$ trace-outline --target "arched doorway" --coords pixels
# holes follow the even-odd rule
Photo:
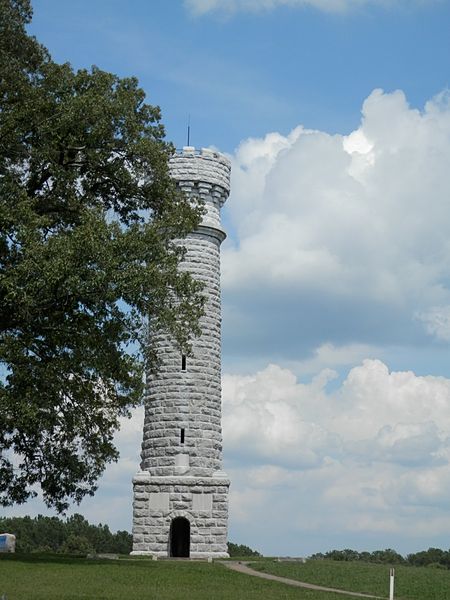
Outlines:
[[[177,517],[172,520],[170,530],[170,556],[175,557],[189,557],[190,549],[190,524],[187,518],[181,517]]]

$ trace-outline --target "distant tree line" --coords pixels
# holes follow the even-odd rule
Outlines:
[[[0,518],[0,533],[13,533],[16,537],[16,552],[25,553],[61,553],[74,554],[109,553],[128,554],[132,547],[132,535],[126,531],[119,531],[112,533],[107,525],[91,525],[81,514],[76,514],[64,520],[57,517],[48,517],[40,515],[34,518],[28,517]]]
[[[247,546],[242,544],[235,544],[229,541],[228,546],[228,550],[230,557],[238,557],[257,556],[261,556],[261,554]]]
[[[350,549],[334,550],[324,553],[318,553],[314,554],[309,558],[317,560],[354,561],[379,563],[395,565],[396,564],[416,566],[432,566],[438,568],[445,568],[450,569],[450,549],[446,551],[436,548],[430,548],[427,550],[409,554],[405,557],[392,549],[378,550],[371,552],[364,551],[360,552]]]

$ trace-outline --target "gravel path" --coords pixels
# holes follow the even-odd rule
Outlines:
[[[367,598],[369,599],[384,600],[380,597],[362,593],[326,587],[299,581],[274,575],[258,571],[251,568],[245,563],[234,561],[219,561],[226,567],[245,574],[283,583],[288,585],[321,591],[337,593],[360,598]]]

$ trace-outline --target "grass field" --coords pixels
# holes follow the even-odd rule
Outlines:
[[[4,556],[0,557],[0,595],[5,594],[9,600],[191,600],[350,600],[348,596],[299,589],[233,572],[220,564],[203,562],[174,562],[143,560],[94,561],[76,558],[34,556]]]
[[[371,594],[387,598],[389,594],[389,567],[383,565],[352,562],[320,561],[308,561],[304,564],[288,562],[277,562],[271,561],[259,561],[251,564],[252,568],[284,577],[325,586]],[[426,567],[403,567],[397,566],[395,570],[395,598],[399,600],[450,600],[450,571]]]
[[[6,555],[0,557],[0,595],[5,594],[9,600],[201,600],[350,600],[350,596],[291,587],[230,571],[219,563],[155,561],[146,559],[134,560],[98,561],[60,556],[35,556]],[[380,565],[326,561],[309,561],[305,564],[297,563],[279,563],[269,559],[256,561],[251,567],[278,575],[331,587],[369,593],[384,597],[388,596],[389,567]],[[450,600],[450,572],[431,568],[396,567],[396,600]]]

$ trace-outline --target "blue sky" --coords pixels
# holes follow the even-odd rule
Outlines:
[[[223,246],[223,391],[224,463],[231,477],[230,538],[268,553],[300,555],[342,546],[371,550],[390,546],[406,554],[430,546],[448,547],[450,528],[450,213],[449,209],[450,101],[449,91],[450,4],[447,0],[165,0],[121,2],[114,0],[63,2],[34,0],[35,17],[30,29],[58,61],[70,61],[76,68],[94,65],[121,75],[137,75],[151,103],[160,105],[168,137],[178,147],[185,145],[188,114],[191,121],[191,142],[197,146],[213,146],[228,154],[233,164],[232,193],[222,215],[229,236]],[[142,414],[138,411],[117,436],[123,459],[106,472],[96,497],[75,508],[94,521],[108,522],[113,528],[131,528],[131,478],[138,465]],[[16,514],[43,511],[39,501],[15,510]]]
[[[270,131],[286,133],[296,124],[338,133],[349,132],[358,124],[361,102],[376,87],[388,90],[402,89],[413,106],[422,107],[425,101],[448,85],[448,69],[450,8],[448,2],[386,2],[363,2],[360,8],[329,14],[311,6],[299,7],[294,3],[269,10],[229,13],[218,10],[199,15],[188,9],[189,5],[177,0],[135,0],[129,3],[113,0],[58,2],[51,0],[36,0],[32,30],[50,49],[55,59],[70,62],[77,67],[87,67],[94,64],[124,76],[135,73],[148,95],[148,100],[161,106],[168,136],[177,146],[185,144],[187,116],[191,114],[193,143],[200,146],[214,144],[229,153],[246,137],[261,136]]]

